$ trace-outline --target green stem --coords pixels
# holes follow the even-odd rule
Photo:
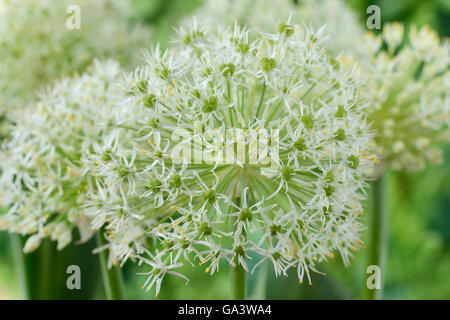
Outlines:
[[[124,287],[121,270],[118,266],[113,266],[112,268],[108,268],[107,262],[108,260],[108,250],[104,250],[99,253],[100,257],[100,265],[104,287],[105,292],[105,296],[107,300],[126,300]],[[97,246],[104,246],[107,242],[103,235],[103,231],[101,230],[96,233]]]
[[[55,245],[50,239],[46,238],[41,243],[40,247],[37,251],[38,259],[37,264],[37,268],[39,274],[39,278],[37,279],[38,287],[38,299],[43,300],[49,300],[53,298],[57,288],[62,283],[58,283],[55,278],[58,273],[54,270],[56,261],[56,250]],[[63,254],[60,251],[59,254]]]
[[[22,238],[19,234],[15,233],[11,233],[10,237],[12,248],[13,255],[14,257],[15,269],[17,273],[17,278],[19,289],[19,295],[20,299],[25,300],[30,299],[30,291],[28,285],[29,281],[27,272],[25,255],[23,251],[23,243]]]
[[[384,275],[386,271],[385,268],[385,260],[387,249],[387,217],[388,213],[386,189],[387,185],[387,172],[384,172],[380,178],[373,182],[372,195],[372,211],[371,220],[369,224],[370,234],[368,253],[369,254],[368,261],[368,266],[374,265],[379,267],[381,280],[380,288],[369,289],[366,283],[365,285],[365,294],[364,296],[366,300],[377,300],[382,299],[383,281]]]
[[[236,267],[231,267],[230,271],[231,291],[231,299],[234,300],[243,300],[245,299],[246,287],[246,272],[242,266],[237,264],[236,263]]]
[[[235,267],[231,266],[230,269],[231,294],[231,300],[245,300],[246,296],[246,271],[238,261],[238,259],[236,256]],[[240,173],[240,181],[239,183],[240,187],[240,191],[239,200],[241,208],[243,207],[243,200],[245,196],[244,194],[245,186],[245,179],[246,169],[242,169]]]
[[[263,104],[265,95],[266,87],[266,85],[264,81],[263,86],[260,99],[256,112],[255,116],[258,117],[260,112],[260,110]]]
[[[43,239],[39,247],[33,252],[25,254],[23,250],[28,237],[18,234],[11,234],[11,240],[13,251],[19,289],[19,298],[29,300],[47,300],[61,298],[56,294],[63,283],[57,280],[58,270],[59,267],[55,266],[56,260],[56,248],[50,239]]]
[[[266,298],[267,281],[268,271],[268,265],[267,263],[263,263],[263,264],[260,268],[258,276],[258,280],[257,280],[254,292],[252,299],[259,300],[265,300]]]

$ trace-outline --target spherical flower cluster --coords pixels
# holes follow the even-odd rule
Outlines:
[[[49,82],[63,75],[71,75],[75,72],[84,70],[91,63],[94,58],[113,58],[118,60],[124,65],[134,64],[138,57],[138,49],[145,46],[150,33],[144,28],[138,27],[130,28],[127,21],[130,11],[128,0],[11,0],[0,0],[0,59],[1,63],[0,74],[0,116],[18,106],[22,106],[30,102],[35,96],[36,90],[44,89]],[[65,23],[74,15],[67,8],[76,4],[80,9],[80,29],[69,29]]]
[[[361,247],[359,216],[362,212],[360,201],[363,197],[365,171],[376,159],[367,152],[367,143],[372,138],[364,117],[364,106],[358,94],[359,76],[356,68],[349,72],[342,71],[334,59],[326,55],[321,43],[322,33],[287,24],[275,34],[251,34],[241,29],[210,31],[195,27],[181,31],[174,50],[163,52],[156,48],[146,56],[147,64],[128,76],[124,85],[129,97],[120,104],[124,115],[121,122],[108,127],[110,133],[103,143],[96,145],[87,162],[97,182],[91,193],[86,213],[97,227],[104,224],[109,243],[103,249],[110,249],[110,264],[136,257],[151,266],[145,286],[148,290],[155,285],[157,294],[165,274],[183,275],[175,271],[185,263],[201,263],[210,275],[218,271],[220,261],[252,271],[246,260],[255,259],[257,266],[266,261],[272,262],[276,275],[286,275],[288,268],[296,268],[300,284],[305,278],[310,281],[310,270],[318,272],[317,264],[332,258],[337,251],[347,265],[353,251]]]
[[[73,228],[78,227],[82,240],[88,239],[91,232],[90,221],[83,215],[80,206],[85,201],[87,189],[91,189],[92,178],[88,175],[80,160],[101,138],[101,132],[97,125],[115,118],[114,101],[121,99],[119,87],[113,85],[118,79],[120,72],[118,64],[114,62],[105,62],[101,63],[96,61],[91,71],[75,78],[66,78],[55,84],[43,95],[35,106],[17,115],[16,124],[12,126],[9,139],[3,140],[0,155],[1,170],[0,175],[0,207],[6,208],[6,213],[0,216],[0,230],[6,230],[30,236],[25,245],[25,252],[32,251],[38,247],[43,237],[50,237],[58,242],[58,248],[61,249],[71,242]]]
[[[356,15],[342,0],[306,0],[298,1],[297,5],[293,0],[214,0],[207,0],[193,15],[200,25],[219,24],[223,26],[233,25],[237,21],[241,26],[253,27],[259,30],[270,32],[273,25],[279,23],[287,21],[290,16],[293,24],[306,24],[318,29],[326,25],[325,30],[327,40],[324,44],[325,48],[334,54],[338,54],[343,51],[355,53],[359,47],[354,45],[358,39],[362,38],[364,34],[363,28]]]
[[[385,26],[381,36],[367,35],[365,48],[367,53],[365,64],[370,86],[364,93],[365,98],[371,102],[371,106],[368,110],[369,120],[378,133],[375,139],[376,153],[383,159],[385,164],[396,170],[414,171],[423,169],[427,159],[433,164],[441,163],[442,159],[442,152],[433,143],[441,141],[450,142],[450,47],[448,42],[440,43],[438,36],[428,28],[424,27],[419,30],[413,27],[405,37],[403,25],[395,23]]]

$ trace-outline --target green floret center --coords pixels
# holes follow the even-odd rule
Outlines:
[[[198,89],[196,89],[192,92],[192,96],[193,96],[198,99],[200,99],[201,95]]]
[[[174,174],[169,180],[170,186],[173,187],[177,188],[181,187],[181,176],[177,174]]]
[[[291,179],[294,174],[295,170],[290,166],[286,166],[281,169],[281,172],[283,179],[287,181]]]
[[[199,229],[200,233],[201,233],[207,236],[212,234],[212,229],[207,222],[203,222],[202,224],[201,222]]]
[[[212,112],[216,110],[218,106],[218,101],[217,97],[213,96],[208,99],[204,101],[202,109],[203,112],[207,113]]]
[[[159,192],[163,184],[162,183],[160,180],[154,179],[156,180],[152,180],[149,184],[149,187],[152,191],[156,193]]]
[[[301,120],[304,125],[306,129],[312,129],[314,125],[314,118],[312,114],[306,114],[302,116]]]
[[[324,188],[325,193],[327,197],[329,197],[335,192],[335,188],[331,185],[328,185],[328,186]]]
[[[335,133],[335,139],[339,141],[341,141],[345,140],[346,136],[345,130],[341,128]]]
[[[149,125],[153,128],[157,128],[158,127],[159,119],[157,118],[153,118],[149,121]]]
[[[164,80],[168,80],[170,75],[170,71],[167,67],[163,67],[161,68],[156,68],[155,72],[156,71],[159,74],[160,78]]]
[[[307,146],[306,147],[306,142],[304,138],[301,138],[297,139],[294,143],[294,147],[299,151],[305,151]]]
[[[244,256],[245,255],[245,251],[242,246],[236,246],[234,250],[236,254],[240,256]]]
[[[201,39],[204,37],[204,33],[203,32],[198,30],[195,30],[191,33],[186,35],[183,41],[183,43],[187,45],[191,43],[193,41],[197,39]]]
[[[284,23],[280,23],[278,26],[278,31],[280,34],[285,33],[287,37],[291,36],[294,32],[294,28],[290,25]]]
[[[338,109],[336,113],[336,117],[339,118],[343,118],[347,115],[347,111],[345,110],[344,106],[340,105],[339,107],[338,105]]]
[[[230,63],[225,63],[227,64],[223,64],[220,66],[220,70],[225,77],[232,76],[235,72],[236,68],[234,64]]]
[[[146,92],[146,91],[148,87],[148,81],[146,80],[142,80],[138,82],[137,86],[136,86],[139,91],[143,93]]]
[[[333,210],[333,206],[324,206],[322,209],[322,210],[324,214],[328,214],[332,212]]]
[[[213,203],[216,199],[216,192],[213,190],[204,191],[202,195],[204,200],[210,202],[208,203]]]
[[[355,169],[357,169],[359,165],[359,158],[357,156],[353,155],[352,155],[347,158],[349,164],[348,164],[350,168]]]
[[[328,171],[325,176],[325,181],[329,183],[333,182],[335,179],[334,175],[332,171]]]
[[[268,72],[276,67],[276,60],[272,58],[265,57],[263,58],[262,58],[260,62],[262,69],[266,72]]]
[[[164,248],[169,249],[172,247],[173,247],[174,243],[172,240],[167,240],[163,242],[163,246]]]
[[[277,234],[281,232],[281,225],[273,224],[270,227],[270,233],[272,236],[276,236]]]
[[[279,252],[274,252],[272,255],[272,257],[275,259],[273,260],[277,260],[280,259],[281,255]]]
[[[107,161],[111,160],[112,156],[112,154],[111,150],[108,149],[104,151],[102,155],[102,161]]]
[[[146,107],[151,108],[153,108],[155,106],[156,100],[156,96],[154,94],[150,94],[143,98],[142,104]]]
[[[129,168],[121,165],[118,168],[118,174],[120,178],[123,178],[130,174],[130,172],[131,172]]]
[[[184,249],[188,248],[190,244],[190,242],[184,238],[183,238],[179,241],[181,246]]]
[[[239,52],[243,53],[244,54],[245,54],[250,50],[250,46],[248,44],[244,43],[239,43],[237,47]]]
[[[240,211],[239,219],[242,221],[251,221],[253,218],[252,214],[249,208],[245,208]]]

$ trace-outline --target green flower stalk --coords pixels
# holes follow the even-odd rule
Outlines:
[[[108,266],[108,252],[103,251],[99,253],[100,257],[100,267],[103,280],[103,284],[105,293],[105,298],[108,300],[122,300],[126,299],[125,290],[121,271],[118,266]],[[96,240],[99,247],[103,246],[106,242],[104,235],[102,230],[97,232],[96,236]]]
[[[361,247],[359,216],[362,212],[360,201],[364,198],[365,174],[377,159],[368,152],[368,143],[371,137],[364,115],[365,104],[361,100],[358,91],[360,87],[358,68],[345,72],[335,60],[326,54],[322,44],[322,32],[291,25],[287,21],[273,35],[239,28],[209,30],[195,26],[180,30],[175,49],[163,52],[157,47],[145,55],[147,64],[127,75],[122,85],[128,97],[119,103],[122,117],[104,127],[105,137],[102,143],[94,144],[93,151],[85,162],[96,181],[90,188],[86,214],[96,226],[106,224],[109,243],[100,249],[110,250],[109,264],[123,263],[129,259],[136,260],[150,268],[143,288],[159,293],[163,278],[169,274],[188,279],[177,270],[186,263],[199,264],[211,275],[219,271],[220,263],[226,263],[236,270],[253,271],[247,261],[254,260],[257,268],[263,261],[270,261],[276,275],[287,275],[288,269],[295,268],[299,281],[311,283],[310,272],[319,272],[318,265],[339,254],[347,266],[354,251]],[[235,298],[244,298],[245,287],[235,287]],[[242,282],[242,273],[235,271],[236,281]]]

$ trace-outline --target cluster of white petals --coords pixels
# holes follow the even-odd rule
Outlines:
[[[384,26],[381,36],[367,35],[364,48],[366,52],[365,68],[370,86],[364,91],[363,96],[370,102],[371,106],[368,110],[368,118],[377,132],[375,139],[375,148],[376,154],[395,170],[415,171],[423,169],[427,160],[434,165],[442,162],[442,152],[435,144],[441,142],[450,143],[450,46],[448,42],[441,42],[436,33],[426,27],[419,29],[414,27],[405,35],[403,24],[395,23]]]
[[[287,21],[290,16],[292,24],[303,24],[310,25],[317,29],[325,26],[325,32],[327,40],[324,44],[325,48],[335,54],[342,52],[349,52],[356,53],[359,47],[354,45],[364,34],[363,24],[359,21],[355,13],[341,0],[299,0],[297,4],[292,0],[206,0],[204,4],[194,12],[194,17],[200,25],[213,25],[218,24],[224,26],[232,25],[236,22],[243,26],[269,32],[274,24]]]
[[[6,230],[30,236],[25,245],[25,252],[34,251],[40,244],[42,238],[49,237],[58,242],[58,248],[62,249],[72,241],[72,230],[78,226],[82,240],[89,238],[91,231],[90,221],[84,216],[80,207],[86,200],[86,191],[92,189],[90,184],[94,182],[83,167],[81,160],[93,147],[93,143],[101,140],[103,127],[102,122],[115,117],[114,104],[117,100],[123,99],[120,88],[113,84],[118,82],[120,71],[118,64],[114,62],[101,62],[96,61],[90,71],[79,77],[65,78],[53,85],[32,108],[23,110],[16,115],[15,124],[11,126],[10,136],[2,142],[0,153],[1,170],[0,175],[0,207],[6,208],[6,213],[0,216],[0,230]]]
[[[289,268],[296,268],[300,284],[305,278],[310,281],[310,270],[318,272],[317,264],[333,257],[336,251],[347,265],[353,251],[361,247],[360,231],[364,228],[359,221],[366,169],[377,159],[367,151],[371,135],[364,115],[365,107],[359,96],[360,76],[357,67],[348,72],[341,69],[338,62],[326,54],[321,41],[323,35],[306,28],[284,24],[274,34],[250,33],[240,28],[208,30],[194,26],[179,31],[176,48],[162,53],[157,47],[146,55],[146,65],[127,75],[123,85],[128,97],[118,104],[120,116],[113,122],[105,122],[105,136],[85,162],[96,182],[90,191],[85,214],[92,219],[95,229],[104,225],[109,243],[103,248],[110,251],[110,264],[121,263],[136,257],[151,266],[145,286],[148,290],[155,286],[157,294],[165,274],[183,275],[175,271],[185,263],[201,263],[211,275],[217,272],[221,261],[252,271],[247,261],[253,259],[257,265],[267,260],[271,262],[277,275],[286,275]]]
[[[139,55],[139,48],[145,47],[150,34],[147,29],[139,26],[131,27],[128,20],[130,13],[130,0],[0,0],[0,59],[1,63],[0,74],[0,115],[16,107],[21,107],[30,102],[36,97],[36,91],[45,88],[49,82],[65,75],[71,75],[75,72],[84,70],[96,58],[112,58],[118,60],[124,65],[134,65]],[[80,29],[69,29],[66,23],[75,14],[69,10],[74,4],[80,8]]]

